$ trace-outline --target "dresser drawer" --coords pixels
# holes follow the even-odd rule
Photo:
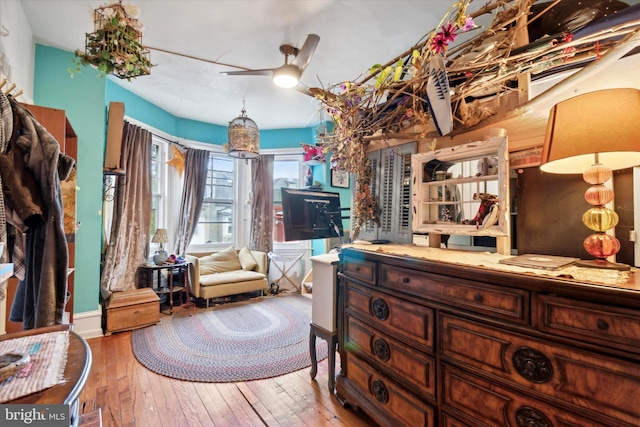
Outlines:
[[[440,314],[442,359],[469,370],[504,381],[525,391],[582,409],[611,417],[621,422],[637,425],[640,415],[640,364],[588,352],[537,339],[445,314]]]
[[[441,412],[440,422],[440,426],[445,427],[470,427],[469,425],[458,420],[443,412],[442,414]]]
[[[399,422],[398,425],[411,426],[435,426],[435,412],[433,408],[422,400],[405,390],[387,377],[377,372],[363,360],[350,353],[347,353],[347,376],[369,399],[373,403]]]
[[[538,295],[538,329],[554,334],[620,348],[640,354],[640,312],[632,310],[567,299],[548,295]]]
[[[427,398],[435,401],[436,384],[435,365],[434,359],[382,333],[350,316],[347,316],[346,345],[349,350],[360,352],[391,373],[411,384],[421,394]]]
[[[427,298],[476,312],[522,324],[529,324],[529,303],[530,295],[528,291],[504,287],[452,278],[446,278],[441,276],[385,265],[381,265],[381,286],[418,296]]]
[[[427,352],[433,352],[434,338],[434,313],[433,309],[399,299],[355,284],[346,279],[345,284],[345,298],[347,314],[361,319],[367,323],[372,324],[401,341]]]
[[[443,369],[443,410],[450,412],[462,419],[468,419],[467,424],[452,420],[442,424],[448,426],[564,426],[587,427],[602,427],[602,424],[571,413],[565,409],[561,409],[519,393],[513,391],[444,364]]]
[[[344,274],[352,278],[372,285],[376,284],[376,263],[362,259],[346,256],[343,259],[343,274]]]

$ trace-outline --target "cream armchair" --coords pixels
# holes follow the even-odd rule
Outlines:
[[[195,252],[185,254],[185,260],[189,262],[189,291],[192,296],[205,299],[207,308],[209,305],[209,299],[255,291],[263,292],[268,288],[267,273],[268,259],[266,253],[258,251],[251,251],[245,248],[239,251],[229,247],[226,251],[213,252]]]

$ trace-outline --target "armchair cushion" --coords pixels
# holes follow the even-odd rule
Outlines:
[[[200,275],[204,275],[238,270],[242,269],[238,254],[232,246],[222,251],[217,252],[207,256],[200,258]]]
[[[259,272],[239,270],[237,271],[230,271],[214,274],[202,276],[200,278],[200,286],[202,287],[213,286],[228,283],[234,283],[264,279],[264,275]]]
[[[249,271],[253,270],[258,265],[250,250],[245,246],[240,251],[238,255],[242,270]]]

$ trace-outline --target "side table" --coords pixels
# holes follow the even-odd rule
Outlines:
[[[184,294],[186,303],[189,303],[188,276],[188,272],[189,262],[183,262],[181,263],[168,263],[159,265],[151,264],[143,264],[139,267],[141,279],[141,287],[147,287],[151,288],[159,295],[168,294],[169,314],[172,314],[173,306],[173,294],[176,292],[183,292]],[[168,280],[167,287],[161,286],[162,270],[168,271]],[[177,276],[178,282],[183,286],[174,286],[174,280]],[[155,287],[154,284],[154,274],[156,276]]]
[[[311,257],[312,265],[312,321],[310,325],[309,345],[311,361],[311,368],[310,375],[313,380],[317,373],[316,336],[326,340],[328,345],[328,389],[333,395],[335,388],[335,354],[338,349],[338,333],[336,321],[337,284],[337,270],[340,257],[336,254],[325,254]]]
[[[92,357],[91,349],[85,340],[72,330],[73,325],[57,325],[8,334],[0,336],[0,341],[53,332],[69,330],[69,346],[67,352],[67,360],[63,376],[65,381],[52,387],[6,402],[6,404],[64,404],[69,405],[70,415],[69,426],[77,426],[79,418],[79,397],[85,386],[91,369]]]

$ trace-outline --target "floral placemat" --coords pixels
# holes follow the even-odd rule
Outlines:
[[[29,353],[31,361],[24,369],[0,383],[0,403],[10,401],[48,388],[63,382],[63,375],[66,365],[69,342],[69,330],[53,332],[0,341],[0,354],[11,352]]]

